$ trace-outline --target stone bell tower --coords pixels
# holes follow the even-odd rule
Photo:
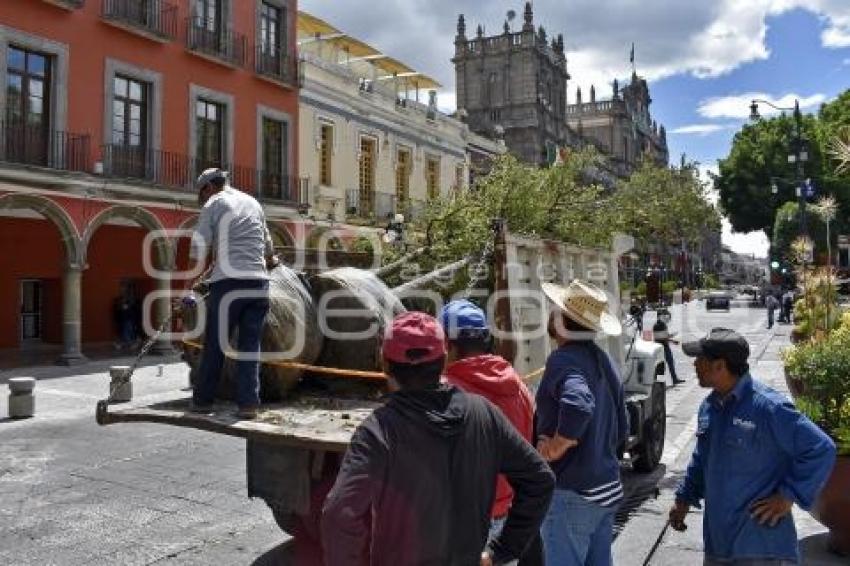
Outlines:
[[[518,31],[512,31],[510,22],[506,20],[500,34],[487,36],[482,25],[478,24],[474,37],[467,37],[466,23],[463,14],[458,17],[454,62],[456,73],[457,108],[464,111],[472,131],[492,138],[496,132],[504,131],[504,139],[509,151],[524,161],[541,165],[552,161],[558,146],[573,145],[566,118],[566,102],[568,74],[563,35],[548,39],[546,30],[541,26],[535,31],[533,10],[529,1],[524,8],[522,28]]]

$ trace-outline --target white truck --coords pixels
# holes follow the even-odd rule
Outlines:
[[[254,421],[243,421],[233,418],[234,404],[220,404],[214,414],[200,415],[189,412],[186,392],[175,392],[152,404],[111,407],[107,400],[98,402],[96,416],[99,425],[127,422],[151,422],[199,429],[246,438],[248,496],[265,499],[281,528],[300,537],[318,539],[318,518],[323,499],[333,482],[343,454],[356,426],[380,403],[381,382],[376,384],[369,395],[357,396],[295,390],[285,401],[263,406],[260,417]],[[618,294],[617,255],[613,252],[509,234],[503,221],[494,221],[493,260],[496,302],[494,326],[504,338],[497,340],[497,347],[533,385],[539,377],[552,346],[546,332],[547,306],[540,291],[543,280],[567,283],[574,277],[590,280],[608,291],[612,312],[622,316]],[[636,471],[649,472],[658,465],[663,450],[665,427],[665,367],[661,346],[643,340],[634,325],[625,324],[622,337],[602,339],[600,343],[613,357],[621,369],[630,415],[630,436],[625,448]]]

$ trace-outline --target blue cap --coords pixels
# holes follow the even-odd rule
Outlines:
[[[441,309],[438,317],[447,336],[452,339],[462,336],[486,336],[489,332],[486,317],[484,311],[469,300],[463,299],[451,301]]]

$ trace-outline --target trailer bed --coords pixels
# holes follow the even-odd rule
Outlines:
[[[209,414],[190,413],[190,399],[185,392],[176,392],[159,396],[154,402],[143,404],[110,405],[107,401],[98,401],[96,415],[98,425],[132,422],[147,422],[192,428],[286,446],[333,452],[345,452],[354,431],[374,409],[381,405],[380,399],[349,399],[310,394],[300,395],[280,403],[262,404],[257,420],[241,420],[236,417],[237,406],[233,403],[216,402]]]

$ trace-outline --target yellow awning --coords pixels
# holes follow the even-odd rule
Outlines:
[[[350,60],[367,62],[379,70],[379,80],[385,80],[395,78],[403,79],[406,84],[412,89],[423,89],[427,90],[441,88],[442,85],[433,78],[416,71],[401,61],[384,54],[367,43],[346,34],[326,21],[299,9],[297,23],[299,41],[305,44],[312,41],[322,41],[323,45],[328,45],[347,55]],[[346,63],[346,59],[344,55],[339,62]]]
[[[297,21],[297,29],[299,37],[305,36],[314,37],[318,34],[319,36],[330,35],[341,33],[341,31],[325,21],[308,13],[299,10]]]

